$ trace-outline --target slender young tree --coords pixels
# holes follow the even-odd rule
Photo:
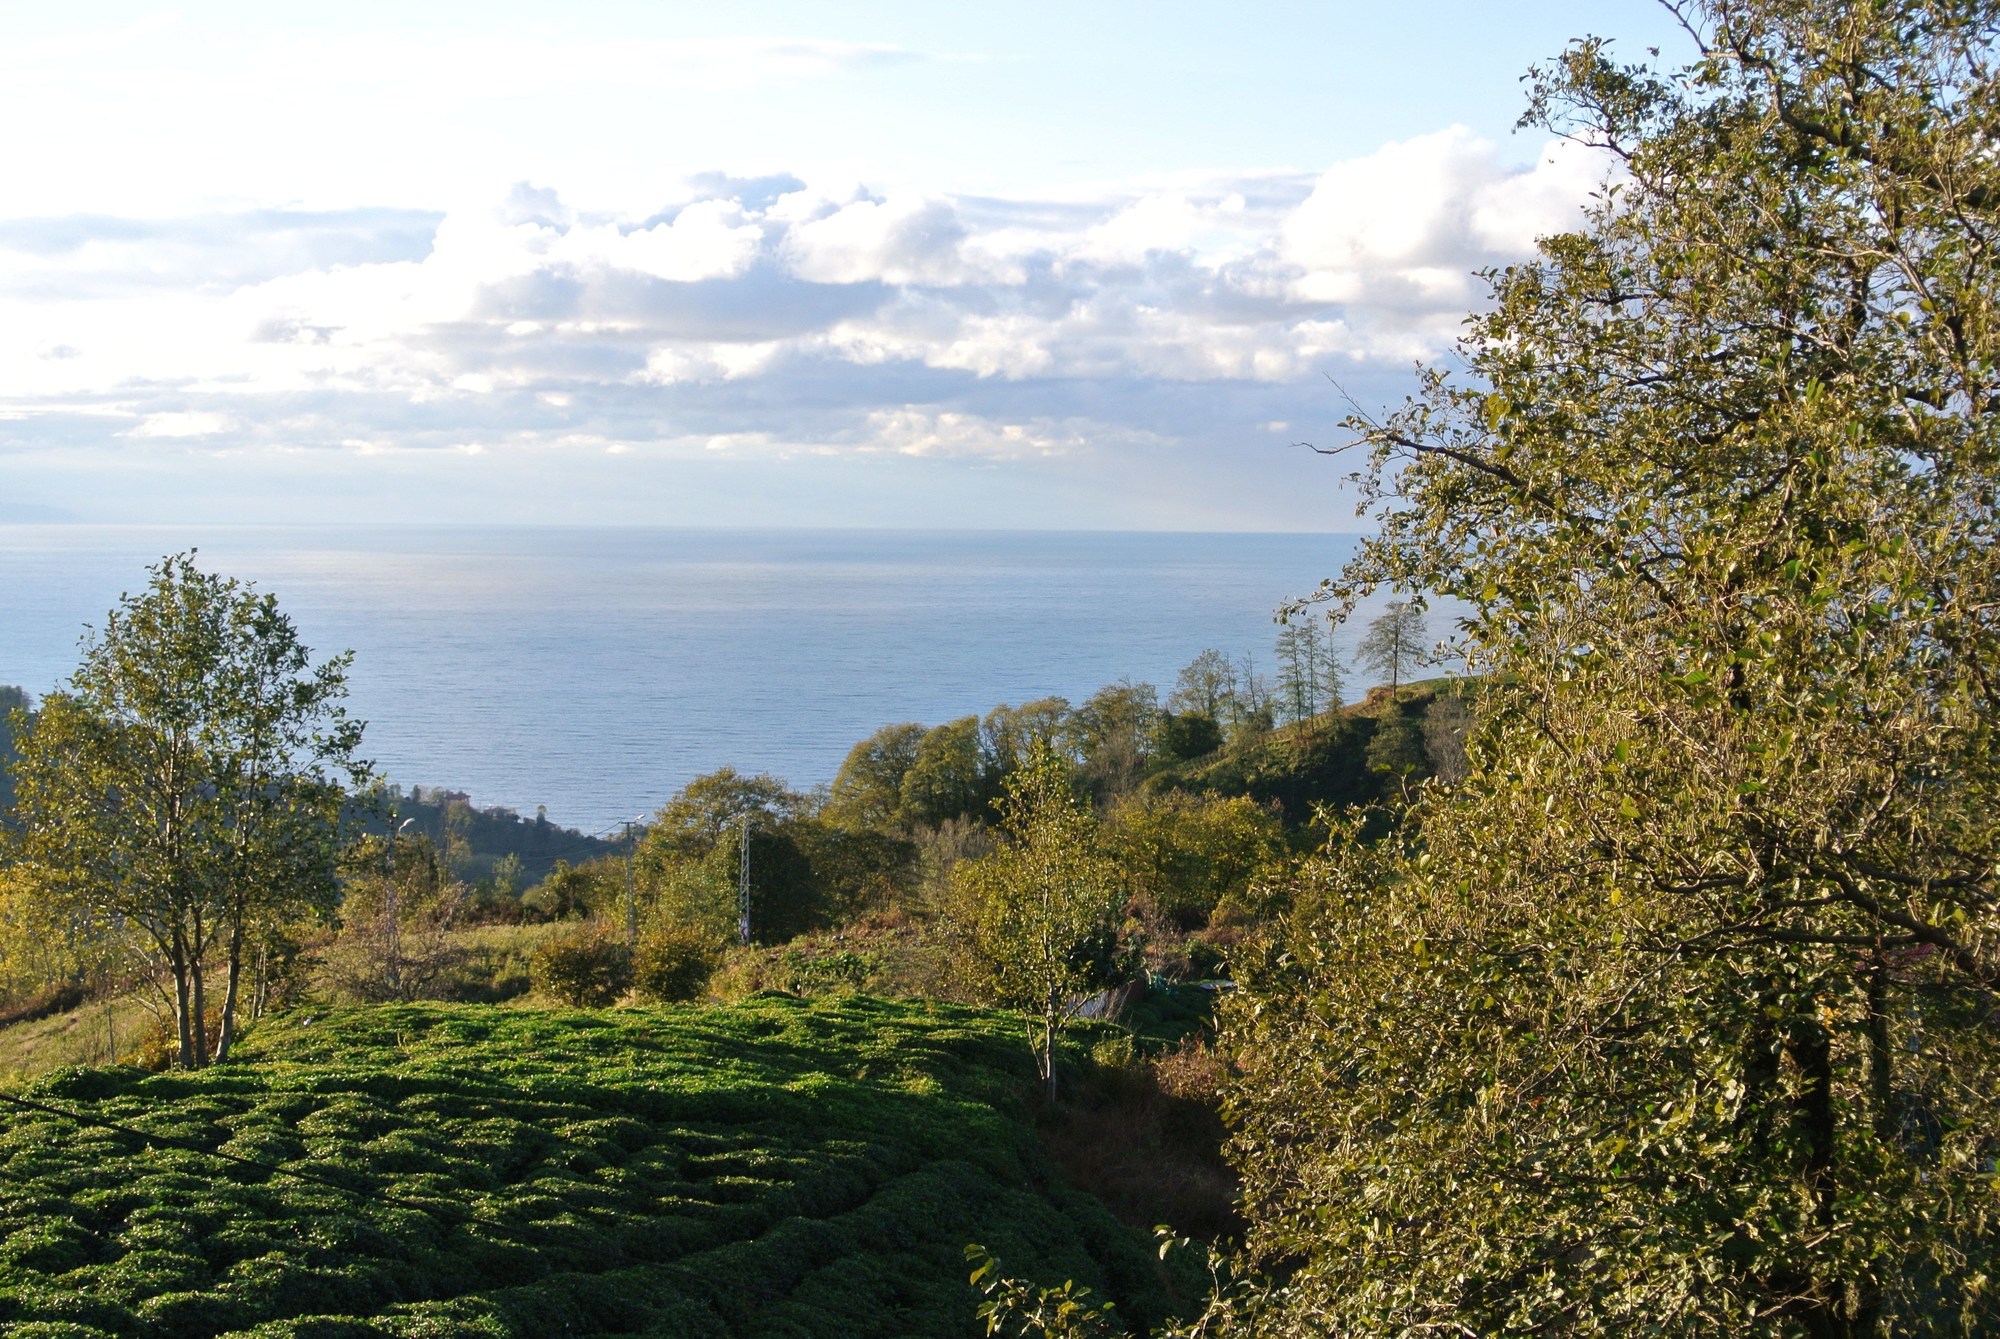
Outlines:
[[[1387,679],[1392,690],[1398,687],[1405,671],[1416,664],[1427,649],[1428,632],[1423,612],[1407,601],[1393,600],[1369,624],[1366,632],[1356,647],[1356,659],[1361,666]]]
[[[49,694],[19,736],[18,801],[24,852],[44,887],[135,933],[143,949],[171,978],[181,1066],[193,1068],[226,1057],[232,1043],[245,949],[259,922],[334,905],[341,800],[366,771],[355,757],[363,727],[344,712],[349,653],[316,664],[274,598],[242,583],[199,571],[190,552],[154,565],[146,591],[124,598],[83,646],[83,660],[66,691]],[[205,1024],[216,958],[224,970],[220,1033],[212,1056]]]
[[[1343,679],[1328,628],[1321,618],[1308,615],[1288,621],[1278,632],[1276,650],[1279,668],[1278,695],[1282,718],[1293,721],[1306,719],[1340,705]]]
[[[1056,1096],[1055,1049],[1059,1035],[1085,997],[1100,986],[1106,948],[1115,943],[1121,902],[1119,871],[1100,850],[1098,826],[1069,761],[1045,742],[1035,742],[1019,770],[1009,777],[999,802],[1002,845],[989,855],[960,863],[953,871],[953,921],[965,968],[996,1002],[1022,1013],[1047,1097]]]

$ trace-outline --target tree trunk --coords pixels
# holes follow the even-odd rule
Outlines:
[[[1868,1010],[1868,1075],[1873,1127],[1876,1138],[1885,1143],[1893,1141],[1899,1132],[1900,1123],[1894,1091],[1893,1050],[1887,999],[1886,969],[1879,958],[1868,967],[1865,981]]]
[[[175,988],[174,1013],[178,1031],[178,1047],[177,1064],[180,1068],[192,1069],[197,1067],[193,1032],[190,1021],[191,1007],[191,982],[184,936],[177,929],[172,938],[169,965],[173,975]]]
[[[192,1069],[204,1067],[208,1061],[208,1043],[205,1007],[206,1002],[204,969],[199,953],[192,955],[189,966],[192,1002],[192,1037],[194,1049]]]
[[[240,919],[232,927],[229,945],[225,994],[219,1033],[214,1059],[218,1063],[226,1060],[234,1040],[236,1011],[241,973],[241,957],[243,930]]]
[[[1045,1086],[1045,1100],[1053,1105],[1057,1097],[1057,1078],[1054,1066],[1054,1055],[1053,1046],[1055,1027],[1055,1014],[1051,1011],[1045,1014],[1043,1022],[1042,1055],[1042,1063]]]
[[[1831,1234],[1838,1222],[1838,1115],[1835,1103],[1835,1060],[1831,1035],[1816,1016],[1794,1019],[1786,1045],[1788,1056],[1797,1067],[1803,1082],[1797,1100],[1797,1117],[1805,1149],[1802,1179],[1814,1199],[1819,1228]],[[1867,1276],[1847,1279],[1820,1278],[1813,1293],[1814,1312],[1805,1318],[1811,1333],[1835,1339],[1859,1339],[1879,1333],[1880,1287]]]

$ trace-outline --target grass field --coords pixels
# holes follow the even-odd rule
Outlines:
[[[161,1028],[153,1000],[136,991],[101,999],[92,1000],[76,1008],[53,1013],[45,1017],[0,1028],[0,1083],[12,1087],[61,1066],[100,1065],[127,1058]]]
[[[849,997],[808,1001],[765,995],[720,1008],[556,1012],[461,1004],[376,1007],[265,1019],[229,1065],[194,1074],[64,1069],[42,1080],[30,1097],[142,1129],[154,1139],[15,1110],[0,1134],[0,1330],[23,1339],[98,1336],[628,1335],[913,1336],[978,1334],[961,1250],[978,1239],[1022,1274],[1087,1281],[1142,1323],[1162,1302],[1157,1265],[1144,1239],[1050,1177],[1020,1098],[1029,1063],[1013,1021],[961,1008]],[[334,1185],[217,1160],[209,1149],[313,1174]]]

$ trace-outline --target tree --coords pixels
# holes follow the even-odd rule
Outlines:
[[[640,840],[637,857],[642,861],[663,853],[699,857],[736,832],[745,815],[764,825],[786,822],[798,813],[805,798],[787,788],[781,779],[765,774],[746,776],[727,766],[689,781],[660,809]]]
[[[925,731],[920,723],[903,723],[882,727],[850,749],[830,788],[829,816],[849,826],[885,829],[894,823],[901,805],[903,780],[917,756]]]
[[[1213,648],[1202,651],[1177,674],[1175,687],[1164,705],[1170,713],[1202,715],[1219,722],[1229,719],[1239,709],[1237,669],[1227,655]]]
[[[1197,760],[1211,755],[1222,746],[1224,738],[1221,728],[1213,717],[1195,712],[1180,713],[1162,712],[1156,721],[1152,743],[1152,755],[1160,761],[1175,763]]]
[[[1342,677],[1329,632],[1321,618],[1304,617],[1287,621],[1278,633],[1276,649],[1279,666],[1278,695],[1282,718],[1288,721],[1304,720],[1340,705]]]
[[[1246,651],[1240,659],[1239,706],[1234,718],[1224,722],[1231,743],[1236,744],[1269,732],[1276,721],[1271,688],[1268,678],[1256,670],[1253,654]]]
[[[1463,603],[1464,650],[1483,675],[1459,784],[1420,790],[1399,831],[1373,847],[1346,833],[1301,883],[1291,929],[1230,1010],[1251,1260],[1284,1267],[1263,1332],[1859,1335],[1991,1333],[2000,1322],[1990,1168],[2000,1121],[2000,755],[1995,749],[2000,573],[2000,339],[1994,151],[2000,120],[1991,56],[2000,9],[1986,0],[1716,0],[1678,5],[1702,52],[1679,73],[1614,63],[1602,42],[1580,42],[1535,80],[1534,119],[1609,150],[1621,169],[1577,232],[1543,240],[1536,260],[1492,275],[1492,306],[1470,320],[1458,371],[1425,372],[1417,398],[1387,420],[1356,425],[1372,456],[1362,481],[1383,528],[1326,592],[1344,607],[1382,587],[1436,592]]]
[[[1114,809],[1104,824],[1104,846],[1121,870],[1129,899],[1184,930],[1202,927],[1225,899],[1243,897],[1253,879],[1278,871],[1285,860],[1284,828],[1274,812],[1245,796],[1197,797],[1175,790],[1164,795],[1131,797]]]
[[[367,1002],[407,1001],[441,997],[465,954],[450,935],[469,910],[469,889],[450,878],[442,858],[426,833],[385,834],[365,836],[347,846],[340,859],[343,894],[340,906],[341,935],[324,958],[328,978],[348,996]]]
[[[576,866],[565,860],[557,860],[542,881],[523,895],[523,906],[553,921],[579,916],[612,914],[621,906],[624,896],[625,860],[615,857],[601,857]]]
[[[1087,802],[1078,796],[1076,772],[1065,758],[1046,744],[1035,744],[998,801],[1002,845],[987,855],[958,863],[952,874],[952,924],[966,971],[996,1003],[1022,1013],[1048,1098],[1056,1097],[1055,1048],[1058,1036],[1088,993],[1102,986],[1103,947],[1117,937],[1120,904],[1117,871],[1099,851],[1097,825]]]
[[[982,744],[990,770],[996,784],[1019,767],[1036,743],[1062,749],[1071,732],[1072,711],[1068,700],[1058,695],[1025,702],[1018,707],[1003,705],[989,712],[981,726]]]
[[[182,1067],[199,1067],[210,1060],[206,1022],[211,958],[221,952],[226,980],[214,1058],[225,1058],[232,1043],[244,949],[262,922],[334,906],[341,799],[365,771],[354,755],[363,728],[343,712],[349,653],[316,664],[272,596],[197,569],[191,552],[161,560],[143,594],[124,597],[97,634],[87,634],[69,689],[47,695],[32,722],[19,719],[18,803],[26,856],[43,884],[137,935],[146,951],[171,977]]]
[[[706,930],[722,940],[737,933],[740,869],[747,821],[751,876],[751,932],[759,942],[780,942],[821,923],[828,904],[820,880],[803,846],[819,839],[821,824],[803,816],[808,800],[769,775],[746,776],[726,767],[688,782],[661,810],[638,842],[633,859],[635,879],[650,922]]]
[[[1101,797],[1127,793],[1141,777],[1151,754],[1151,745],[1159,712],[1156,691],[1151,685],[1124,680],[1098,690],[1071,718],[1071,731],[1080,764],[1080,774]]]
[[[966,815],[983,816],[991,794],[986,763],[982,753],[979,717],[970,716],[926,730],[902,779],[899,817],[905,826],[934,826],[947,820]]]
[[[27,694],[18,687],[0,685],[0,824],[4,824],[14,804],[13,767],[18,756],[15,744],[15,721],[18,713],[20,719],[26,720],[31,712],[32,704]]]
[[[1391,690],[1399,687],[1405,670],[1414,666],[1427,649],[1428,634],[1422,610],[1407,601],[1391,600],[1372,622],[1356,648],[1356,658],[1360,665],[1388,679]]]

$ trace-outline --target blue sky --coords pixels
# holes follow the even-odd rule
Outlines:
[[[1291,444],[1339,440],[1339,383],[1371,406],[1399,396],[1416,360],[1442,354],[1479,290],[1469,271],[1524,255],[1536,235],[1568,225],[1604,166],[1514,126],[1526,67],[1586,31],[1683,55],[1686,43],[1655,3],[1592,4],[549,4],[269,6],[0,7],[0,333],[0,519],[522,522],[1323,530],[1356,526],[1335,465]]]

